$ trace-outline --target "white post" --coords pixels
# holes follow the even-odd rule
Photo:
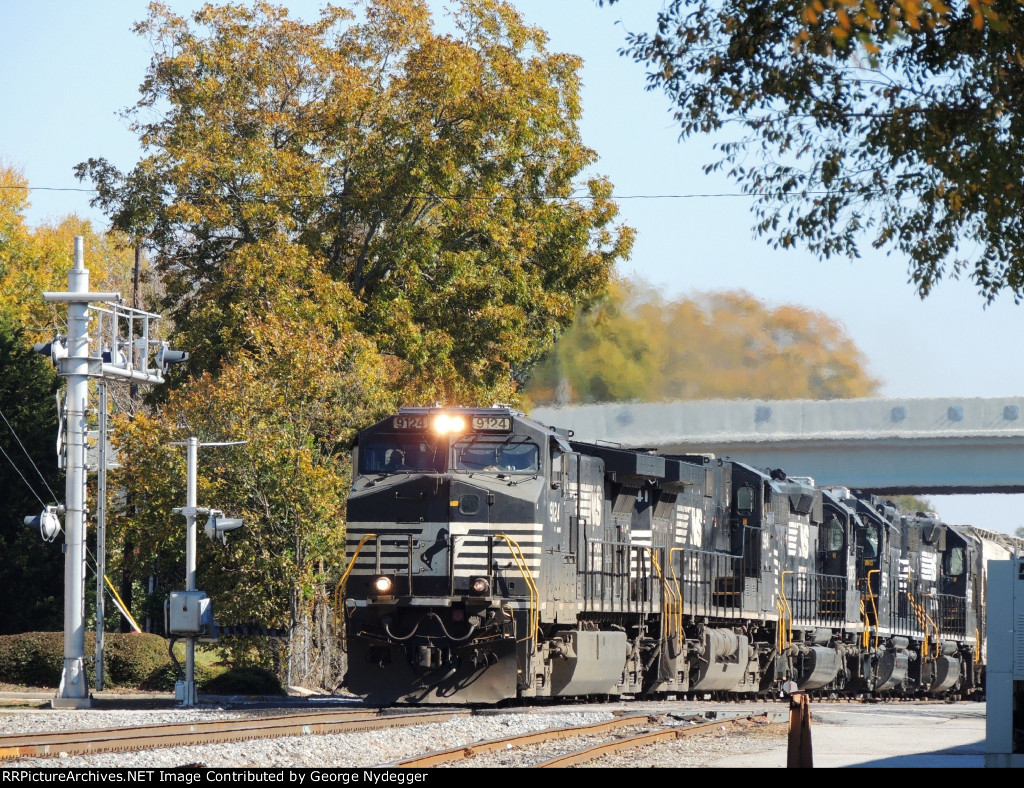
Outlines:
[[[85,645],[85,517],[85,471],[89,374],[89,337],[88,332],[89,274],[84,265],[84,238],[80,236],[74,238],[74,264],[68,275],[68,295],[82,297],[68,302],[68,356],[66,360],[67,380],[67,454],[65,520],[65,596],[64,623],[64,663],[57,697],[52,702],[52,708],[88,708],[91,704],[84,665]]]
[[[196,592],[197,558],[197,530],[196,519],[199,514],[212,515],[215,510],[197,506],[197,456],[199,446],[243,445],[246,441],[200,444],[198,438],[190,437],[185,444],[187,448],[187,475],[186,506],[172,509],[176,513],[181,513],[186,519],[186,563],[185,570],[186,592]],[[180,701],[182,706],[194,706],[197,702],[197,690],[195,678],[195,646],[197,639],[194,634],[186,634],[186,653],[185,680],[176,682],[176,698]],[[232,529],[241,526],[241,520],[236,520]],[[198,597],[203,598],[206,596],[199,591]],[[184,445],[176,442],[170,445]],[[209,609],[205,613],[213,613]]]
[[[94,682],[95,691],[99,692],[104,689],[105,677],[104,655],[105,575],[106,506],[107,426],[107,410],[108,404],[106,383],[101,379],[98,385],[99,413],[97,492],[96,579],[95,669]]]
[[[144,354],[141,368],[136,368],[133,361],[126,367],[122,364],[104,364],[101,355],[90,357],[90,302],[101,301],[120,303],[119,292],[89,292],[89,273],[84,264],[84,237],[76,236],[74,240],[74,263],[68,274],[68,290],[64,292],[43,292],[45,302],[68,304],[66,355],[51,354],[59,374],[66,379],[66,446],[65,540],[64,661],[58,694],[52,701],[53,708],[88,708],[91,704],[85,672],[85,592],[86,558],[86,448],[90,377],[103,381],[108,377],[162,384],[161,370],[151,371],[148,364],[149,322],[159,316],[135,310],[127,312],[118,306],[112,315],[111,352],[116,351],[118,315],[141,322]],[[103,631],[102,624],[105,570],[106,416],[106,386],[101,390],[99,503],[97,509],[99,521],[97,571],[97,691],[103,686]],[[129,341],[136,342],[129,323]]]
[[[186,591],[196,591],[197,543],[196,517],[197,513],[197,469],[198,437],[189,437],[187,444],[187,485],[185,514],[187,527],[186,542]],[[187,635],[186,640],[185,686],[181,705],[187,707],[194,706],[197,702],[197,693],[195,677],[195,636]]]

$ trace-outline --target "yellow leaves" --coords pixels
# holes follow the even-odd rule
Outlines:
[[[946,26],[955,12],[954,7],[943,0],[898,0],[889,6],[887,15],[883,14],[876,0],[811,0],[800,9],[800,27],[793,36],[794,46],[799,49],[811,40],[813,29],[825,25],[833,39],[839,44],[846,44],[853,35],[869,54],[879,54],[884,43],[896,36]],[[974,28],[980,30],[988,23],[996,29],[1004,29],[1007,23],[1005,16],[995,10],[994,0],[968,0]]]
[[[800,307],[786,306],[770,309],[744,291],[697,294],[672,301],[662,298],[651,285],[616,282],[607,300],[582,319],[558,341],[553,357],[537,370],[526,392],[532,404],[579,402],[760,397],[783,398],[823,398],[871,395],[879,385],[864,372],[862,357],[851,341],[825,316]]]
[[[27,182],[17,169],[0,165],[0,185],[14,187],[0,189],[0,311],[27,330],[32,341],[50,340],[63,319],[63,314],[42,299],[41,292],[66,289],[68,272],[73,263],[74,236],[84,236],[86,265],[90,268],[92,289],[130,293],[134,255],[125,238],[118,233],[96,234],[90,223],[72,215],[37,227],[26,226],[24,212],[28,208]]]
[[[980,30],[984,27],[985,19],[990,12],[990,7],[992,4],[992,0],[967,0],[972,12],[972,23],[975,29]]]

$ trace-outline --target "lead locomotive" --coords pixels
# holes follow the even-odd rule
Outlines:
[[[708,455],[671,455],[576,442],[571,433],[538,423],[506,406],[487,408],[407,408],[360,433],[353,454],[354,480],[348,503],[348,564],[336,590],[348,655],[347,689],[373,703],[476,704],[559,697],[778,695],[781,690],[886,696],[982,695],[984,663],[984,561],[1006,557],[1024,542],[968,527],[946,525],[929,513],[903,513],[887,501],[841,488],[820,488],[811,480]]]

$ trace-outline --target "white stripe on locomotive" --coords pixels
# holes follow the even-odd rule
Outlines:
[[[517,544],[529,570],[535,576],[539,570],[541,553],[541,531],[537,523],[493,523],[476,525],[459,524],[458,529],[469,533],[455,535],[455,577],[467,578],[487,574],[488,537],[503,532]],[[406,528],[389,527],[387,533],[381,534],[380,567],[382,572],[400,574],[408,572],[409,556],[407,538],[411,535],[418,544],[413,551],[413,576],[435,576],[446,575],[448,571],[447,543],[438,552],[438,559],[427,565],[419,557],[435,543],[423,537],[424,526],[433,531],[448,528],[448,524],[425,524]],[[369,540],[360,553],[354,571],[361,573],[376,572],[377,562],[376,540]],[[501,569],[516,568],[518,564],[507,542],[503,539],[494,539],[492,557]],[[350,548],[347,555],[349,562],[361,537],[368,533],[380,533],[381,524],[349,523],[348,530]]]

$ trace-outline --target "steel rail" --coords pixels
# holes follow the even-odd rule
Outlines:
[[[554,739],[572,738],[609,732],[620,728],[645,724],[656,724],[660,715],[643,714],[627,715],[608,721],[580,726],[547,729],[510,737],[475,743],[447,750],[434,752],[386,764],[387,768],[425,768],[462,759],[475,757],[479,753],[525,746]]]
[[[363,711],[337,711],[290,714],[272,717],[254,717],[172,724],[92,729],[30,734],[13,734],[0,736],[0,761],[23,757],[50,757],[159,748],[265,738],[360,731],[423,724],[470,716],[473,712],[449,710],[390,715]]]
[[[687,727],[673,727],[647,732],[623,739],[602,743],[567,754],[536,765],[532,768],[562,768],[590,762],[606,755],[639,748],[663,741],[676,740],[711,731],[723,726],[723,721],[738,726],[741,722],[737,717],[726,721],[714,720]],[[747,722],[754,718],[744,718]],[[764,719],[767,723],[767,714]]]

